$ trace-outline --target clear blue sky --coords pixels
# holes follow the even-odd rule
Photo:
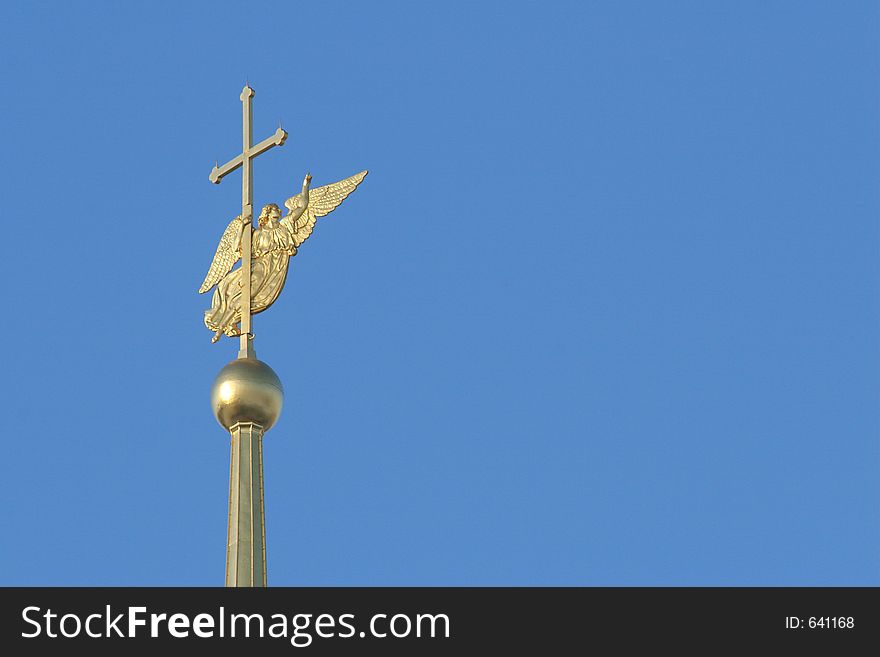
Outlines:
[[[1,9],[3,266],[5,322],[2,398],[5,414],[0,585],[221,585],[224,579],[229,440],[212,416],[207,397],[213,376],[236,354],[232,340],[213,345],[201,318],[209,298],[196,294],[223,228],[241,203],[238,173],[216,187],[207,182],[213,161],[231,158],[240,146],[240,90],[247,78],[255,89],[255,138],[269,136],[281,118],[291,137],[255,163],[255,203],[280,202],[297,191],[306,170],[322,185],[369,167],[366,183],[315,232],[296,257],[281,300],[254,323],[258,350],[286,385],[286,407],[264,443],[269,582],[279,585],[880,585],[880,234],[880,10],[874,2],[608,2],[588,3],[253,3],[246,13],[239,3],[18,3]]]

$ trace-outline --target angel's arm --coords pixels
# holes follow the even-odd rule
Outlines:
[[[309,199],[309,188],[312,177],[308,172],[304,179],[301,193],[289,201],[287,205],[289,212],[284,218],[292,225],[296,224],[299,219],[308,207]]]

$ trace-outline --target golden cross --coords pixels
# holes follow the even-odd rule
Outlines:
[[[242,220],[244,224],[241,245],[241,283],[242,287],[241,304],[240,346],[238,358],[255,358],[252,344],[251,317],[251,255],[253,204],[252,159],[273,147],[283,145],[288,135],[281,127],[270,137],[253,146],[252,101],[255,91],[247,85],[243,88],[240,98],[242,102],[242,122],[243,138],[242,153],[220,167],[215,165],[210,174],[209,178],[212,183],[218,184],[223,177],[241,167],[242,171]]]

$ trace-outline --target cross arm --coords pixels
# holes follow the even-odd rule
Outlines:
[[[218,184],[223,177],[241,167],[243,159],[241,154],[234,158],[220,167],[216,165],[213,168],[209,176],[210,183]]]
[[[246,154],[241,154],[219,167],[215,165],[209,176],[209,180],[214,184],[218,184],[222,178],[241,167],[245,156],[251,159],[273,147],[283,145],[289,134],[279,127],[273,135],[254,146],[249,149]]]

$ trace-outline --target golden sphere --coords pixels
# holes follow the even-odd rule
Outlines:
[[[240,422],[253,422],[259,424],[266,431],[274,425],[280,415],[283,403],[283,387],[276,373],[264,362],[251,358],[233,360],[221,370],[213,383],[211,391],[211,403],[215,416],[220,424],[227,429]]]

